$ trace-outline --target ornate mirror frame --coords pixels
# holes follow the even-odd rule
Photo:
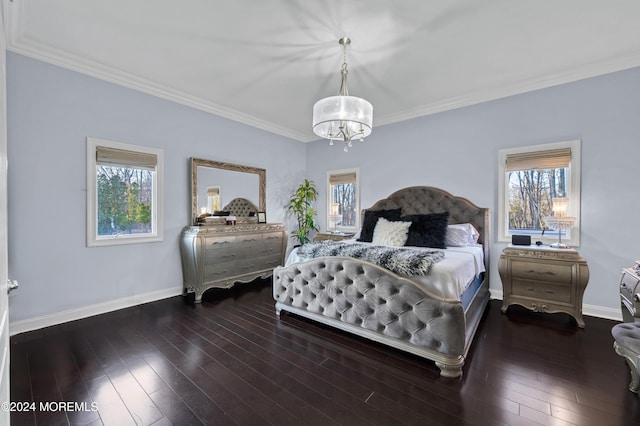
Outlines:
[[[257,174],[259,179],[259,196],[258,211],[266,211],[266,171],[265,169],[229,163],[191,157],[191,209],[192,225],[196,225],[199,214],[197,204],[198,186],[198,167],[206,167],[239,172]]]

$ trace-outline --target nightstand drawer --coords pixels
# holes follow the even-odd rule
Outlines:
[[[538,281],[550,281],[556,283],[566,283],[570,285],[572,277],[572,265],[565,262],[563,263],[554,263],[550,262],[544,263],[537,263],[534,261],[522,261],[515,259],[511,262],[511,275],[514,279],[518,278],[522,279]]]
[[[544,300],[562,303],[571,303],[571,296],[572,288],[570,283],[567,285],[561,285],[552,283],[513,278],[512,283],[512,294],[515,296],[520,296],[534,298],[540,300]]]

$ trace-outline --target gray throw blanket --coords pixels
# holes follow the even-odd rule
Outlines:
[[[359,242],[350,242],[321,241],[305,244],[298,248],[298,256],[307,259],[328,256],[341,256],[362,259],[385,268],[393,272],[404,275],[427,275],[433,265],[444,258],[444,252],[436,250],[421,250],[409,248],[380,246]]]

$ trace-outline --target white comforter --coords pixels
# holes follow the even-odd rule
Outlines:
[[[425,289],[446,301],[450,301],[454,300],[459,301],[462,294],[468,286],[480,273],[485,272],[483,253],[483,247],[480,245],[460,247],[450,247],[446,249],[436,249],[420,247],[411,247],[417,249],[443,251],[445,255],[443,259],[433,265],[429,274],[425,276],[410,276],[412,280],[424,286]],[[297,249],[295,247],[288,257],[285,266],[298,262],[306,260],[297,255]]]

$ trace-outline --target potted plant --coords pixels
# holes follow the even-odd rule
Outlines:
[[[312,181],[305,179],[303,183],[299,185],[290,198],[287,207],[291,214],[295,215],[297,222],[298,229],[292,232],[292,236],[297,238],[301,245],[311,241],[309,235],[311,231],[318,231],[319,229],[316,224],[315,219],[316,212],[312,204],[317,198],[318,194],[315,185]]]

